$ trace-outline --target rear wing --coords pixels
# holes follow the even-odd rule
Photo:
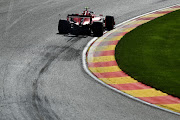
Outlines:
[[[69,18],[90,18],[90,23],[92,23],[92,16],[88,15],[84,15],[72,14],[68,14],[67,16],[67,20],[69,20]]]
[[[88,15],[84,15],[72,14],[68,14],[67,18],[68,17],[77,17],[88,18],[92,18],[92,16]]]

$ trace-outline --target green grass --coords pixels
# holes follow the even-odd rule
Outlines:
[[[132,77],[141,82],[145,84],[167,93],[180,98],[180,10],[179,10],[156,19],[149,22],[136,28],[129,33],[124,36],[117,45],[115,54],[116,60],[118,64],[121,69]]]

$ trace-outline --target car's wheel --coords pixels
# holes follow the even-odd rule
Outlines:
[[[95,37],[99,37],[102,36],[104,31],[103,24],[102,22],[93,22],[92,26],[92,30]]]
[[[59,20],[58,30],[60,34],[68,34],[70,31],[70,25],[69,21],[65,20]]]
[[[112,16],[106,16],[105,21],[105,26],[107,30],[112,30],[114,27],[114,22],[115,24],[114,19],[114,17]]]

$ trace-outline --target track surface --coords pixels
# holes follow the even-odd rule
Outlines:
[[[168,113],[145,105],[130,99],[103,86],[96,82],[83,71],[82,66],[81,55],[84,47],[92,37],[74,37],[59,35],[57,34],[57,26],[59,18],[58,14],[61,14],[61,18],[65,18],[68,13],[79,13],[86,6],[88,6],[97,13],[106,15],[106,14],[115,16],[116,24],[136,16],[150,11],[178,3],[179,0],[147,0],[142,2],[142,0],[112,0],[110,3],[109,0],[91,0],[91,2],[78,0],[6,0],[0,0],[0,67],[0,120],[53,120],[120,120],[132,120],[136,119],[141,120],[165,120],[178,120],[179,116]]]

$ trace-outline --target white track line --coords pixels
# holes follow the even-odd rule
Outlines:
[[[88,43],[85,47],[82,54],[82,59],[83,67],[87,74],[88,74],[94,79],[103,85],[123,95],[133,99],[142,103],[150,106],[153,107],[160,109],[164,111],[178,115],[180,115],[180,113],[172,111],[168,109],[163,108],[150,103],[144,101],[134,97],[119,90],[113,87],[112,87],[100,80],[95,76],[91,73],[87,66],[87,64],[86,55],[89,48],[92,44],[92,43],[98,39],[98,37],[94,37],[91,41],[90,39],[90,43],[89,41]],[[155,10],[151,12],[146,13],[133,18],[125,21],[115,26],[116,27],[117,27],[124,24],[137,18],[145,15],[150,14],[157,11],[161,11],[161,10],[169,8],[174,6],[178,6],[180,4],[177,4],[175,5],[163,8],[156,10]],[[106,33],[107,35],[111,34],[111,31]]]

